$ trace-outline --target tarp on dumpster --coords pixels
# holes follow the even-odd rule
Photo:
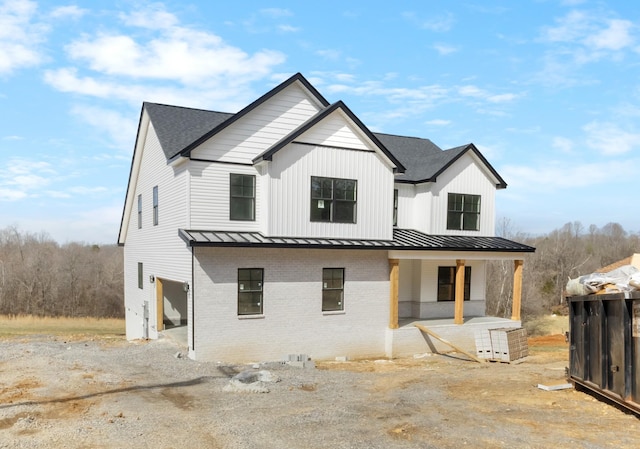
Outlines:
[[[640,290],[640,270],[632,265],[625,265],[606,273],[593,273],[569,280],[566,287],[566,292],[567,296],[579,296],[593,294],[616,293]]]

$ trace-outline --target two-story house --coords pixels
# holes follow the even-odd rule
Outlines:
[[[472,143],[443,151],[429,140],[371,132],[342,101],[330,104],[302,75],[298,73],[235,114],[148,103],[143,103],[118,242],[124,246],[126,329],[127,339],[156,338],[165,326],[186,326],[190,357],[203,360],[247,361],[280,359],[288,354],[308,354],[315,358],[396,355],[416,351],[417,328],[402,325],[412,320],[449,318],[453,325],[464,326],[465,318],[485,315],[485,261],[493,259],[514,260],[514,317],[499,326],[519,326],[522,257],[534,248],[494,236],[494,196],[506,183]]]

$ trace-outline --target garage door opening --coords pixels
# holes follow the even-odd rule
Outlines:
[[[157,284],[156,288],[157,298],[157,316],[158,330],[169,329],[179,327],[183,327],[187,325],[187,293],[184,288],[184,283],[162,279],[156,279]]]

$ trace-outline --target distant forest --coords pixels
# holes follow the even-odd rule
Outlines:
[[[20,231],[15,226],[0,230],[0,315],[62,316],[69,317],[124,317],[123,282],[123,249],[115,245],[92,245],[81,243],[59,244],[45,233],[35,234]],[[569,223],[545,235],[535,237],[516,231],[509,220],[505,219],[498,226],[496,235],[536,247],[536,253],[525,255],[524,264],[522,310],[523,318],[561,310],[563,303],[563,292],[568,279],[588,274],[640,251],[640,234],[628,233],[618,223],[610,223],[600,228],[593,225],[586,228],[579,222]],[[494,261],[487,265],[487,315],[510,317],[513,277],[513,261]]]

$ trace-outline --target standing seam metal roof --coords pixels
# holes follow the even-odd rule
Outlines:
[[[340,238],[277,237],[267,237],[258,232],[246,232],[180,229],[178,233],[188,246],[229,247],[271,247],[331,249],[367,249],[449,251],[500,252],[534,252],[535,248],[499,237],[462,236],[448,235],[429,235],[413,229],[393,229],[393,240],[375,240]]]

